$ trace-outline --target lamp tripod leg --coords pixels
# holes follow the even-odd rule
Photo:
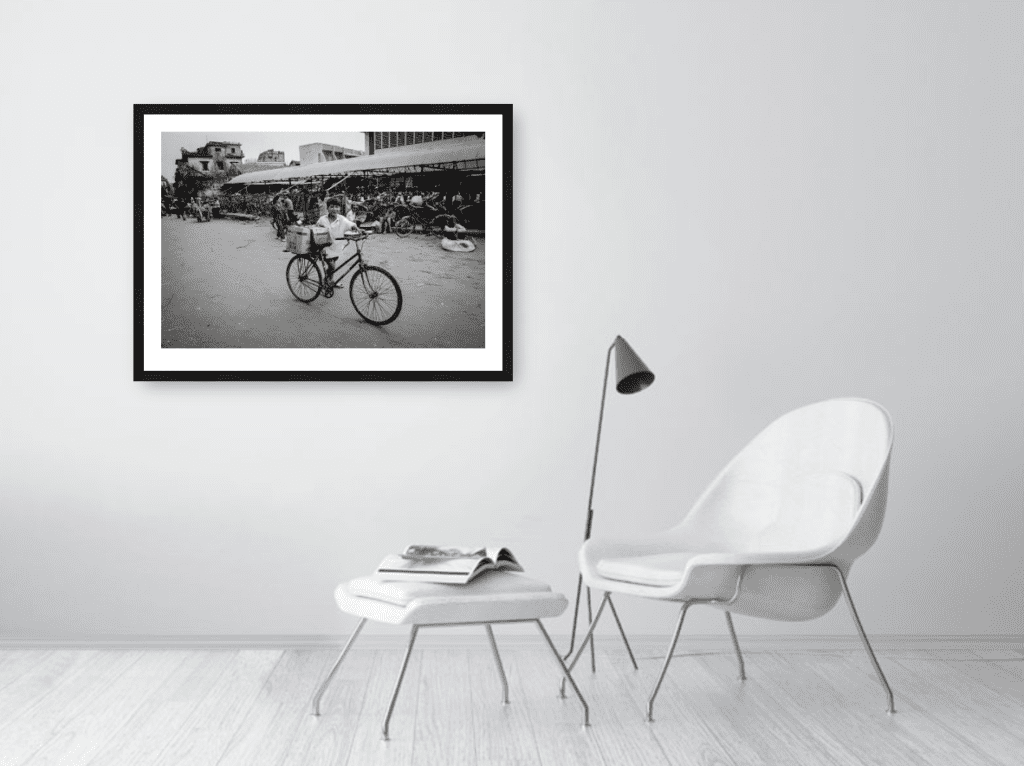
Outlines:
[[[602,614],[604,607],[608,600],[609,594],[606,593],[600,604],[596,613],[584,637],[576,654],[567,669],[570,674],[582,655],[586,647],[588,642],[592,641],[592,636],[595,628]],[[560,685],[560,696],[565,698],[565,679],[563,679]]]
[[[567,661],[572,655],[575,647],[575,643],[578,619],[580,603],[582,591],[582,574],[579,574],[578,580],[572,626],[569,649],[562,659]]]

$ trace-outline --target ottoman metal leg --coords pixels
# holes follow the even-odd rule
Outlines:
[[[571,675],[570,670],[567,668],[558,651],[540,620],[535,621],[563,672],[581,703],[584,711],[584,727],[589,727],[589,707]],[[581,653],[586,644],[583,644],[580,649]]]
[[[509,704],[509,693],[507,680],[491,625],[485,622],[485,626],[497,666],[501,680],[503,692],[503,704]]]
[[[388,732],[389,724],[407,667],[418,631],[419,626],[413,624],[408,645],[401,668],[393,693],[382,728],[383,739],[388,740]]]
[[[315,695],[312,704],[314,716],[320,716],[320,702],[322,697],[356,638],[367,621],[367,618],[362,618],[350,636],[334,665],[321,685]]]

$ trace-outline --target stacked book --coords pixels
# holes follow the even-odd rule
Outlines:
[[[425,545],[410,545],[400,554],[392,554],[386,557],[377,568],[376,573],[381,579],[390,580],[461,584],[466,584],[483,572],[497,570],[520,572],[524,571],[508,548],[478,548],[444,547]]]

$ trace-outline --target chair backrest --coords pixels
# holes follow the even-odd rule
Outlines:
[[[677,527],[670,531],[704,551],[787,552],[810,555],[813,560],[838,564],[845,573],[852,561],[869,549],[879,534],[887,500],[888,471],[892,442],[892,428],[889,414],[877,403],[859,399],[835,399],[806,406],[780,417],[750,442],[723,470]]]

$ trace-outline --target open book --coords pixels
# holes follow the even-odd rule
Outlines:
[[[388,555],[375,571],[382,579],[442,583],[465,584],[483,572],[496,569],[521,572],[523,568],[507,548],[475,548],[441,547],[425,545],[410,545],[400,554]]]

